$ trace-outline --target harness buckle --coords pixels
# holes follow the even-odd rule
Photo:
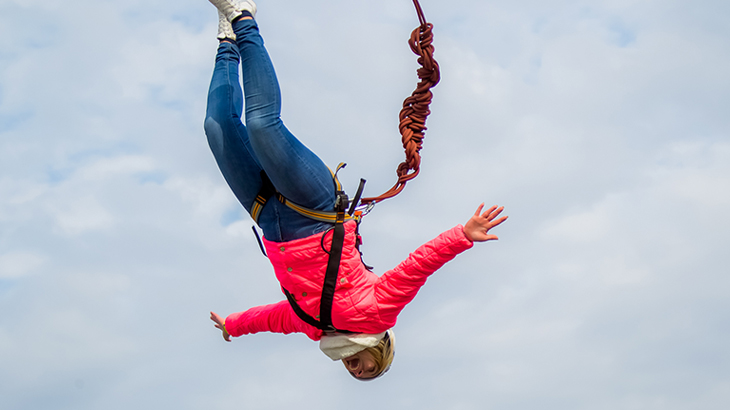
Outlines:
[[[336,197],[334,207],[335,211],[339,213],[344,213],[347,208],[349,204],[349,199],[346,193],[342,191],[338,191],[336,195]]]

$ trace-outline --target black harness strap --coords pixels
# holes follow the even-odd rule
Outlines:
[[[255,227],[256,226],[252,226],[252,229],[254,233],[258,243],[263,255],[268,258],[268,256],[265,250],[265,248],[262,242],[258,232]]]
[[[315,319],[302,310],[300,306],[297,303],[293,295],[286,289],[282,288],[286,296],[289,303],[296,315],[306,323],[312,326],[321,330],[325,330],[320,322]]]
[[[332,309],[344,242],[345,233],[344,224],[345,210],[348,201],[347,196],[344,192],[339,192],[335,206],[337,213],[337,221],[334,227],[333,234],[322,292],[320,308],[320,319],[321,323],[332,331],[336,330],[332,323]]]

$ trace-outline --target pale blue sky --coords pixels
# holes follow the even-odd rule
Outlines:
[[[418,245],[468,218],[480,201],[504,205],[511,219],[497,230],[500,241],[477,246],[436,273],[399,319],[397,358],[388,376],[371,383],[356,382],[303,335],[253,335],[225,344],[207,318],[209,309],[224,314],[283,299],[273,274],[250,232],[251,222],[224,183],[208,149],[202,127],[207,89],[216,46],[216,11],[207,1],[0,0],[0,409],[148,409],[313,408],[484,409],[709,409],[725,409],[730,399],[730,284],[727,251],[730,235],[730,45],[730,2],[685,0],[421,1],[428,19],[435,24],[436,56],[443,68],[424,145],[422,173],[397,199],[381,203],[363,224],[365,259],[380,273],[394,266]],[[415,60],[405,41],[418,22],[410,1],[376,0],[370,2],[259,0],[258,20],[281,81],[286,125],[329,164],[348,162],[341,179],[352,192],[361,176],[368,179],[367,195],[389,188],[402,155],[396,121],[400,105],[415,85]]]

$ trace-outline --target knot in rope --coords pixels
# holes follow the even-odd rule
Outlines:
[[[407,182],[419,175],[421,159],[420,153],[426,128],[426,119],[431,112],[429,108],[433,97],[431,90],[440,80],[440,71],[439,66],[433,55],[434,51],[433,42],[433,24],[427,22],[418,0],[413,0],[420,22],[420,26],[413,30],[408,42],[413,53],[419,56],[417,60],[421,67],[416,71],[420,81],[412,95],[405,99],[399,117],[400,121],[399,128],[406,158],[397,168],[397,182],[391,189],[377,197],[363,198],[362,204],[375,203],[395,196],[403,190]]]

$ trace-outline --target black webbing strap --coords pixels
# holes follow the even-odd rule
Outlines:
[[[325,330],[320,322],[315,319],[302,310],[295,300],[293,295],[286,289],[282,288],[286,296],[289,303],[296,315],[306,323],[312,326],[321,330]]]
[[[352,201],[349,209],[347,213],[351,216],[354,214],[356,208],[359,204],[364,188],[366,181],[365,179],[361,178],[360,181],[356,194]]]
[[[344,226],[345,210],[348,204],[347,197],[343,192],[338,192],[338,196],[336,204],[337,220],[334,228],[326,271],[321,299],[320,312],[320,322],[332,330],[336,330],[332,324],[332,309],[344,242],[345,230]]]
[[[264,256],[268,258],[265,248],[259,235],[257,230],[256,230],[255,226],[252,226],[252,229],[254,233],[260,248]]]

